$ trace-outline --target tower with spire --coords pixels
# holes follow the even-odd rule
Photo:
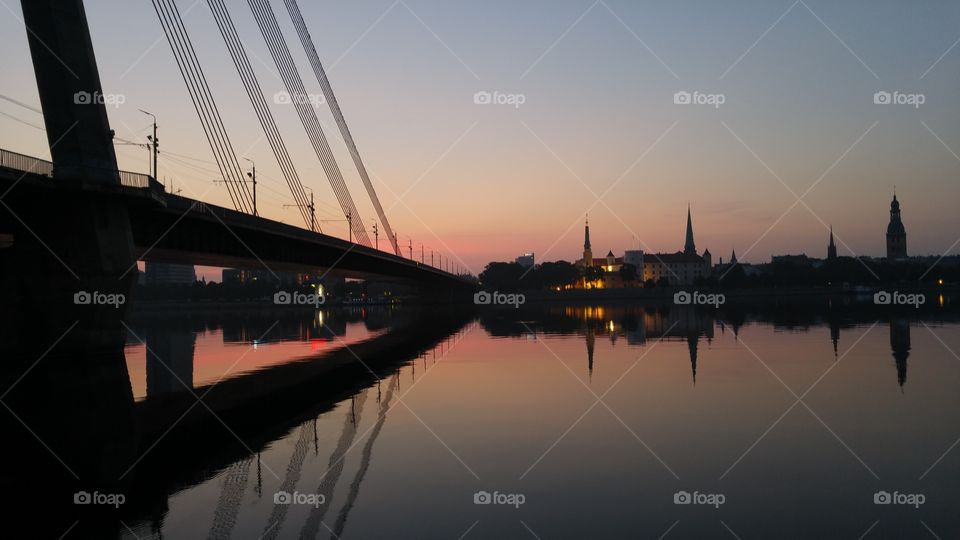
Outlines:
[[[894,195],[890,207],[890,220],[887,228],[886,237],[886,245],[887,259],[898,259],[907,257],[906,238],[905,228],[902,222],[901,217],[900,204],[897,199],[895,190]]]
[[[686,255],[697,255],[696,248],[694,240],[690,205],[688,203],[688,210],[685,241],[683,253]]]
[[[837,249],[834,240],[833,229],[832,231],[832,224],[830,227],[830,232],[828,249],[827,258],[829,260],[833,260],[837,258]]]
[[[593,261],[590,240],[589,220],[587,216],[585,223],[585,232],[583,254],[583,263],[584,267],[593,267]]]

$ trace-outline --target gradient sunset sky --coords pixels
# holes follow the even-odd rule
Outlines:
[[[912,256],[955,251],[960,229],[960,3],[948,1],[737,1],[632,2],[617,0],[478,2],[438,0],[300,1],[301,9],[387,213],[404,246],[411,236],[417,255],[421,241],[479,273],[485,263],[534,251],[539,260],[576,259],[581,253],[584,215],[589,211],[594,254],[633,248],[672,252],[682,248],[686,206],[692,205],[697,247],[727,259],[733,247],[744,261],[765,262],[776,252],[825,256],[829,224],[833,224],[841,254],[882,255],[890,198],[896,184]],[[160,119],[161,181],[207,202],[230,206],[200,126],[150,1],[99,0],[85,2],[105,93],[123,95],[124,103],[107,111],[118,138],[144,142],[151,121],[137,109],[152,111]],[[265,217],[302,225],[280,174],[205,1],[177,1],[238,155],[254,158],[261,176],[260,211]],[[30,56],[18,1],[0,0],[0,34],[5,35],[0,84],[0,148],[49,157]],[[336,201],[292,106],[272,103],[283,86],[245,0],[226,0],[302,180],[317,193],[319,219],[342,219]],[[325,104],[316,109],[367,227],[376,216]],[[309,92],[321,94],[282,2],[272,4]],[[147,150],[119,144],[120,168],[148,172]],[[673,104],[676,91],[724,94],[721,107]],[[481,91],[524,95],[522,106],[474,104],[474,94]],[[877,91],[924,95],[922,106],[873,103]],[[346,223],[328,222],[323,231],[346,237]]]

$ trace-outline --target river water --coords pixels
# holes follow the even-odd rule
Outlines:
[[[959,538],[960,434],[960,319],[947,298],[918,309],[883,309],[845,299],[810,299],[803,302],[769,302],[700,309],[626,303],[527,306],[469,313],[434,313],[435,308],[356,308],[318,312],[282,312],[254,309],[175,310],[137,307],[120,324],[133,431],[99,437],[82,455],[108,456],[95,467],[72,466],[69,433],[16,459],[25,467],[95,471],[124,478],[117,483],[85,484],[85,478],[48,486],[66,519],[56,525],[80,537],[129,538]],[[125,497],[119,508],[68,503],[73,493],[95,489]],[[327,384],[322,363],[342,363],[354,372]],[[19,439],[31,438],[25,427],[62,414],[36,417],[10,427]],[[22,397],[7,407],[15,411],[29,401]],[[44,429],[33,429],[37,439],[46,442]]]

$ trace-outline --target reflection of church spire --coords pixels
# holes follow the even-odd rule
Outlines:
[[[697,358],[699,334],[692,331],[687,338],[690,357],[692,374],[692,379],[694,386],[696,383]]]
[[[906,381],[907,371],[907,361],[911,347],[910,338],[910,328],[909,321],[905,319],[895,319],[890,322],[890,341],[893,358],[894,356],[897,372],[898,382],[902,390]]]
[[[837,358],[838,354],[838,344],[840,336],[840,326],[839,322],[835,319],[831,319],[829,324],[830,328],[830,335],[833,347],[835,358]]]
[[[592,380],[592,376],[594,359],[594,349],[595,339],[594,330],[588,321],[588,326],[586,330],[586,342],[588,358],[588,376],[589,380]]]

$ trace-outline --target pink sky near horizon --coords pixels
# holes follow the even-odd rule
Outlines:
[[[843,42],[800,7],[788,13],[767,33],[787,7],[753,0],[735,8],[710,4],[646,6],[610,1],[608,10],[585,3],[535,1],[497,10],[488,6],[419,0],[405,8],[378,1],[300,6],[368,170],[402,246],[412,243],[416,259],[422,243],[478,274],[489,261],[508,261],[532,251],[539,261],[578,259],[582,252],[584,216],[589,212],[594,255],[639,248],[649,252],[673,252],[682,248],[687,204],[691,204],[697,248],[727,259],[733,248],[744,262],[767,262],[774,253],[825,256],[829,225],[833,225],[841,255],[883,256],[890,198],[896,184],[911,255],[956,253],[960,165],[960,49],[950,52],[960,21],[960,6],[944,5],[909,11],[894,2],[808,5]],[[107,111],[118,137],[143,143],[150,124],[141,107],[159,116],[161,146],[160,180],[189,196],[230,207],[206,142],[152,8],[138,3],[106,2],[86,5],[105,93],[122,93],[126,102]],[[260,206],[263,217],[302,226],[277,167],[204,2],[183,15],[238,155],[255,159],[261,178]],[[273,94],[284,89],[249,11],[242,1],[228,6],[300,176],[316,193],[319,220],[326,233],[346,237],[342,214],[292,107],[272,103]],[[38,109],[39,103],[24,29],[16,16],[0,19],[0,31],[9,36],[0,94]],[[0,99],[0,148],[45,157],[50,153],[40,114]],[[376,215],[325,104],[316,109],[367,229]],[[320,91],[281,2],[273,6],[309,93]],[[879,90],[924,93],[923,107],[875,105],[872,97]],[[676,91],[720,92],[727,98],[721,107],[674,105]],[[147,150],[133,146],[116,146],[121,169],[147,172]],[[474,104],[478,91],[523,94],[521,107]],[[200,270],[210,279],[220,271]]]

